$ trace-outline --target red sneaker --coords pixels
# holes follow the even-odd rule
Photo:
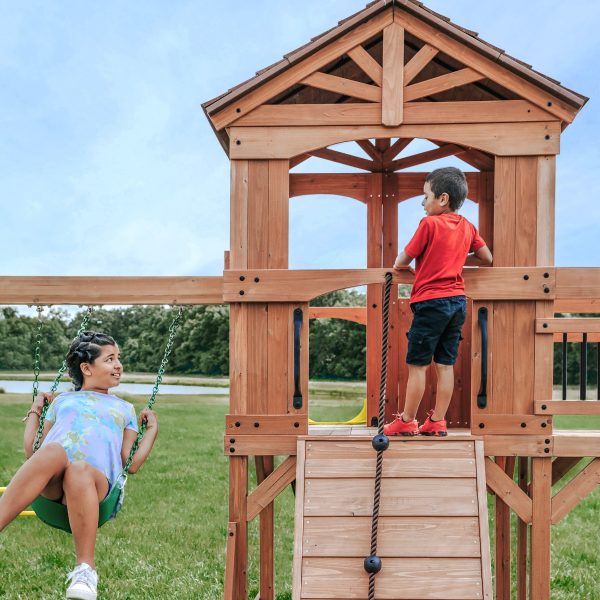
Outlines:
[[[434,421],[431,420],[431,417],[435,411],[431,410],[427,413],[427,417],[424,423],[419,427],[419,431],[420,435],[429,436],[447,436],[447,425],[446,420]]]
[[[403,421],[401,414],[396,414],[394,421],[384,426],[384,434],[387,436],[394,436],[398,435],[407,436],[414,436],[419,434],[418,422],[414,420],[407,422]]]

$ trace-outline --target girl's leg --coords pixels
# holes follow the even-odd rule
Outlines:
[[[5,492],[0,498],[0,532],[13,520],[38,496],[43,492],[52,493],[55,486],[51,483],[59,480],[68,465],[67,455],[63,447],[55,443],[50,443],[40,449],[22,465],[12,479]],[[49,483],[51,488],[46,489]]]
[[[105,475],[94,467],[83,461],[75,461],[68,466],[64,474],[63,483],[63,489],[65,494],[70,524],[74,538],[77,564],[86,563],[95,569],[95,561],[94,556],[99,510],[99,502],[103,500],[108,492],[108,482]]]

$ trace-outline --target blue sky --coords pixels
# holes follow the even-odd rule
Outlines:
[[[229,245],[229,164],[199,105],[247,78],[366,5],[366,0],[265,0],[222,3],[205,1],[31,1],[11,2],[0,0],[0,207],[0,275],[218,275],[223,269],[223,252]],[[566,266],[599,266],[597,238],[600,219],[599,149],[600,117],[598,109],[600,40],[597,34],[600,5],[592,0],[559,1],[551,0],[505,0],[500,11],[497,3],[474,0],[430,0],[427,5],[567,86],[592,98],[563,136],[557,174],[557,223],[556,264]],[[366,263],[366,210],[362,204],[343,198],[311,197],[291,200],[290,268],[364,267]],[[400,244],[406,243],[422,215],[417,199],[400,206]],[[476,219],[472,205],[463,214]],[[301,169],[310,171],[312,158]]]

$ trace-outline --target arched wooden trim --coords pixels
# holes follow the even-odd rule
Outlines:
[[[262,159],[289,158],[340,143],[362,139],[395,137],[432,139],[478,149],[499,156],[556,155],[559,151],[561,129],[560,122],[521,122],[519,123],[505,123],[501,126],[486,123],[466,124],[441,124],[403,125],[399,127],[368,126],[278,127],[231,127],[230,132],[230,159]]]
[[[290,198],[306,195],[315,195],[319,194],[345,196],[366,203],[368,194],[368,184],[369,178],[381,176],[365,173],[290,173],[289,194]]]
[[[309,307],[309,319],[324,318],[334,318],[358,323],[366,326],[367,322],[367,316],[366,307]]]

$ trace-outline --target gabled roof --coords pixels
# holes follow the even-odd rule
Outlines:
[[[337,26],[312,39],[309,43],[287,54],[278,62],[257,72],[255,76],[229,90],[217,97],[202,104],[203,109],[209,118],[242,97],[339,38],[351,30],[368,21],[378,14],[395,6],[425,22],[522,78],[564,102],[577,112],[584,106],[589,98],[563,86],[557,81],[533,69],[531,65],[509,55],[503,50],[481,39],[476,32],[464,28],[454,23],[447,17],[431,10],[416,0],[375,0],[367,5],[363,10],[339,22]]]

